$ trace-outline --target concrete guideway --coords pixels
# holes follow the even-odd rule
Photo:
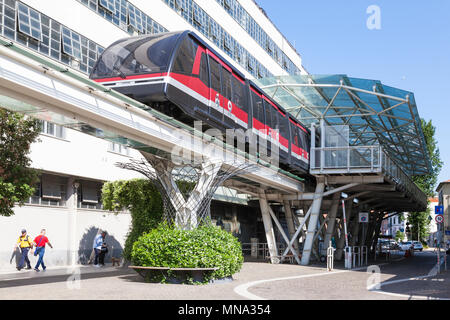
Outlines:
[[[149,147],[163,154],[169,155],[176,149],[182,149],[183,155],[189,152],[192,159],[201,157],[235,160],[238,164],[245,161],[241,154],[236,154],[234,149],[219,144],[212,138],[195,131],[194,128],[187,128],[173,119],[162,114],[160,119],[144,108],[149,108],[129,98],[114,92],[90,80],[77,75],[66,68],[62,68],[46,58],[40,57],[16,44],[9,44],[16,52],[4,45],[0,46],[0,93],[2,105],[14,110],[76,129],[88,125],[94,132],[87,132],[95,135],[95,129],[100,129],[105,132],[105,139],[109,135],[116,137],[124,137],[144,147]],[[303,184],[299,181],[278,171],[273,167],[269,168],[255,163],[256,169],[243,176],[249,180],[271,189],[295,194],[303,191]]]

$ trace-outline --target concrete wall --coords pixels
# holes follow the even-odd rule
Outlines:
[[[72,256],[76,256],[76,263],[78,263],[78,254],[92,251],[92,241],[98,229],[107,230],[106,242],[110,245],[115,244],[115,254],[123,247],[132,217],[126,213],[117,215],[101,211],[92,211],[79,209],[75,211],[67,208],[58,208],[28,205],[21,207],[15,208],[15,215],[11,217],[0,217],[0,272],[15,271],[16,263],[15,257],[11,260],[14,246],[20,235],[20,229],[25,228],[33,240],[39,233],[42,228],[46,228],[48,239],[55,249],[51,249],[47,246],[44,261],[48,267],[61,266],[72,264]],[[29,257],[33,267],[38,259],[30,253]]]

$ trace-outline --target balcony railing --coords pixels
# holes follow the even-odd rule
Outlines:
[[[388,155],[380,146],[350,146],[346,147],[335,147],[311,148],[311,174],[350,174],[354,173],[359,174],[368,174],[375,173],[387,175],[394,183],[399,186],[402,191],[406,191],[423,204],[426,204],[427,200],[426,196],[403,170]]]

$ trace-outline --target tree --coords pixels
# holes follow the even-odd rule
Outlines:
[[[130,211],[132,219],[131,226],[125,244],[123,255],[127,260],[131,261],[131,254],[133,243],[143,234],[150,231],[158,226],[162,219],[163,213],[163,202],[159,192],[150,180],[142,179],[134,179],[126,181],[122,180],[105,183],[102,189],[102,198],[104,209],[116,212],[119,212],[125,209]]]
[[[38,171],[29,167],[31,163],[29,156],[31,143],[37,140],[40,130],[40,121],[33,118],[24,117],[23,115],[0,108],[0,216],[10,216],[14,215],[13,209],[16,204],[23,205],[26,200],[34,193],[34,185],[38,180]]]
[[[443,165],[443,163],[440,157],[440,153],[435,136],[436,129],[433,125],[431,120],[428,122],[421,118],[421,124],[429,157],[431,162],[431,172],[426,175],[412,177],[412,179],[421,190],[426,194],[428,198],[434,196],[439,174]],[[419,241],[425,239],[429,233],[429,226],[430,220],[428,219],[429,213],[429,208],[424,212],[413,212],[408,215],[408,221],[411,226],[412,239],[416,239]]]
[[[395,238],[396,241],[399,242],[403,240],[404,238],[404,233],[398,230],[396,233]]]

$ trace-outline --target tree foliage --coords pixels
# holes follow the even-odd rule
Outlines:
[[[34,189],[33,185],[38,181],[38,171],[29,167],[31,163],[29,156],[31,143],[35,142],[40,132],[40,124],[39,120],[32,118],[25,118],[23,115],[0,108],[0,216],[9,216],[14,215],[13,209],[15,204],[23,205],[26,200],[34,193]]]
[[[158,226],[162,219],[163,211],[163,202],[160,194],[151,181],[144,179],[135,179],[126,181],[121,180],[112,182],[105,183],[102,189],[102,193],[103,205],[106,210],[117,212],[124,210],[130,211],[132,219],[131,226],[125,244],[123,255],[127,260],[131,261],[131,250],[134,242],[143,234],[150,231]]]
[[[421,118],[421,123],[428,153],[431,163],[431,172],[426,175],[412,177],[413,180],[420,189],[429,197],[433,197],[435,193],[435,189],[438,181],[438,177],[443,165],[440,155],[440,152],[435,137],[436,129],[433,125],[432,120],[428,121],[428,122]],[[410,224],[412,239],[417,240],[424,240],[428,236],[430,220],[428,219],[429,215],[429,208],[424,212],[413,212],[408,215],[408,221]],[[420,239],[416,239],[419,235]]]
[[[421,118],[421,123],[424,136],[428,153],[431,163],[431,172],[426,175],[416,176],[412,177],[413,180],[420,189],[429,197],[433,197],[435,193],[435,189],[437,185],[437,181],[438,177],[443,165],[443,163],[440,156],[440,152],[435,137],[436,129],[433,125],[432,120],[428,121],[428,122]]]
[[[396,241],[398,242],[403,241],[404,237],[404,233],[398,230],[396,233],[395,238]]]

